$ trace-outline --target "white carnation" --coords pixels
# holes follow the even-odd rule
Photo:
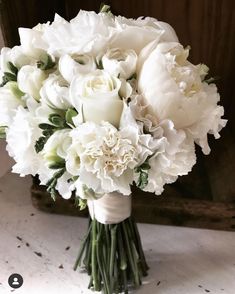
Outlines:
[[[71,132],[72,140],[72,144],[68,151],[68,156],[66,166],[69,172],[75,175],[79,175],[81,181],[86,185],[97,193],[109,193],[114,191],[118,191],[124,195],[128,195],[131,193],[130,186],[134,179],[134,169],[138,164],[140,160],[139,158],[142,148],[138,145],[139,141],[138,136],[138,131],[132,129],[131,127],[121,131],[120,132],[110,124],[106,122],[97,125],[91,122],[86,122]]]
[[[17,111],[12,123],[9,127],[6,133],[7,149],[10,156],[13,157],[16,163],[13,167],[13,172],[18,173],[22,176],[28,175],[29,174],[36,175],[40,169],[42,161],[42,156],[36,152],[34,147],[36,142],[41,135],[41,131],[38,126],[38,118],[32,113],[20,106]]]
[[[16,109],[21,105],[25,105],[24,101],[17,94],[17,88],[18,90],[16,83],[12,82],[11,82],[0,88],[0,126],[10,126],[13,120],[13,118],[16,112]]]

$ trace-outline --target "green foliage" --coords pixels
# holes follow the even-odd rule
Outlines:
[[[69,108],[66,112],[65,117],[66,122],[69,126],[70,125],[74,126],[73,119],[72,121],[73,117],[77,116],[78,112],[74,109]]]
[[[18,68],[15,66],[14,65],[12,62],[8,62],[7,64],[9,71],[10,72],[4,72],[4,74],[2,80],[2,84],[1,82],[0,87],[2,87],[8,83],[9,82],[13,81],[13,82],[17,81]]]
[[[47,54],[44,54],[40,56],[40,60],[37,63],[37,67],[41,69],[42,70],[47,70],[51,69],[55,66],[55,62],[52,60],[51,56]]]
[[[138,177],[137,187],[141,189],[142,190],[147,186],[148,182],[148,170],[151,168],[148,162],[148,158],[143,164],[138,167],[135,168],[135,172],[138,173],[139,173],[139,179]]]
[[[5,139],[6,137],[6,132],[5,134],[6,126],[0,126],[0,139]]]
[[[66,170],[67,169],[63,168],[61,169],[60,169],[56,172],[54,174],[52,178],[46,183],[47,189],[47,190],[51,195],[52,198],[55,202],[57,193],[55,186],[56,187],[58,179],[63,175]]]
[[[86,199],[82,199],[82,198],[76,196],[75,199],[75,205],[77,208],[78,206],[80,210],[84,210],[87,206],[87,201]]]
[[[39,128],[43,130],[42,135],[36,142],[35,147],[36,152],[38,153],[43,150],[44,146],[49,138],[55,131],[60,130],[66,128],[70,127],[69,126],[66,122],[65,118],[61,115],[56,113],[51,113],[53,114],[50,114],[48,119],[51,124],[47,123],[43,123],[39,124]]]

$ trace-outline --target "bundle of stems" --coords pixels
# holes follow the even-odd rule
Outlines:
[[[90,276],[89,288],[95,291],[103,291],[104,294],[121,293],[128,294],[129,289],[140,287],[142,277],[147,275],[148,266],[146,262],[137,226],[132,216],[125,220],[117,224],[108,225],[100,223],[94,219],[89,221],[88,231],[82,243],[74,268],[75,271],[78,267],[85,267],[85,269]]]

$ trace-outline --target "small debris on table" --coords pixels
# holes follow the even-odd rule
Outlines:
[[[37,256],[42,257],[42,253],[34,251],[34,252]]]

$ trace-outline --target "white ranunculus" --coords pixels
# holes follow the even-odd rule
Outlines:
[[[53,165],[59,163],[64,162],[66,157],[67,157],[67,151],[69,147],[71,144],[72,140],[70,136],[70,129],[62,129],[64,130],[59,130],[57,131],[52,135],[50,137],[47,141],[42,151],[42,154],[47,166]]]
[[[82,75],[87,74],[96,70],[97,68],[95,61],[93,57],[88,55],[81,55],[75,54],[71,56],[67,54],[61,57],[59,61],[59,70],[64,79],[68,82],[71,83],[72,79],[77,75],[82,74]]]
[[[35,144],[38,139],[41,135],[41,130],[38,126],[38,118],[32,113],[25,109],[21,106],[19,106],[13,119],[13,122],[9,126],[6,133],[7,150],[10,156],[13,157],[16,163],[13,167],[12,171],[19,174],[23,176],[30,174],[34,175],[38,174],[42,166],[42,156],[35,151]],[[45,168],[44,169],[47,176],[50,172]]]
[[[42,87],[40,91],[40,95],[42,104],[46,104],[51,107],[57,109],[67,109],[71,107],[71,103],[69,101],[69,92],[68,83],[60,76],[55,74],[51,74],[44,82]]]
[[[205,83],[202,83],[200,67],[192,65],[188,60],[187,62],[188,50],[184,50],[182,46],[178,43],[161,43],[152,52],[144,63],[139,73],[138,86],[138,90],[152,107],[159,120],[169,119],[173,121],[176,129],[185,129],[190,132],[191,127],[195,128],[195,125],[199,124],[204,117],[210,117],[210,122],[213,122],[213,117],[219,125],[223,124],[217,117],[215,118],[212,110],[218,109],[217,103],[219,100],[219,96],[217,92],[210,96],[210,91],[205,90]],[[204,133],[202,124],[200,132]],[[217,129],[222,128],[218,126]]]
[[[20,69],[18,73],[17,80],[19,88],[21,91],[30,95],[36,100],[40,100],[40,95],[39,93],[42,86],[43,82],[47,77],[46,73],[42,70],[38,68],[35,66],[25,65]]]
[[[102,58],[102,63],[104,70],[108,72],[113,76],[119,77],[124,79],[128,79],[129,78],[134,74],[136,70],[137,56],[134,50],[129,49],[127,50],[123,50],[116,48],[112,48],[111,50],[110,48]]]
[[[8,82],[4,87],[0,87],[0,126],[8,126],[12,123],[16,110],[20,105],[24,106],[25,104],[23,100],[21,99],[20,92],[17,87],[17,84],[14,82]]]
[[[89,75],[82,77],[78,77],[73,80],[70,87],[70,91],[71,101],[75,107],[79,112],[81,103],[82,105],[83,116],[85,121],[92,121],[96,123],[100,123],[102,121],[108,121],[116,127],[118,127],[123,107],[123,103],[119,95],[119,91],[121,88],[121,82],[118,78],[110,76],[106,71],[96,70],[95,72]]]

